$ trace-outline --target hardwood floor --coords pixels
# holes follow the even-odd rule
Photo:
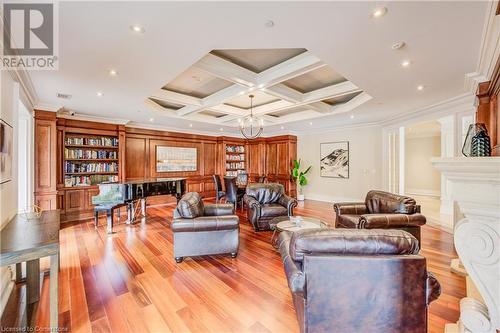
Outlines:
[[[182,264],[176,264],[173,258],[172,235],[169,225],[172,217],[172,207],[148,207],[148,222],[131,226],[120,224],[115,226],[116,233],[111,236],[106,235],[103,219],[97,232],[90,221],[63,225],[61,232],[61,262],[59,295],[60,327],[75,332],[299,332],[290,293],[286,281],[280,257],[270,244],[271,232],[255,233],[240,210],[238,212],[241,218],[240,249],[237,259],[233,259],[228,256],[215,256],[187,259]],[[451,258],[456,256],[451,235],[429,226],[423,226],[421,252],[427,259],[428,269],[435,274],[442,286],[442,296],[431,304],[429,314],[429,332],[443,332],[445,323],[456,322],[459,316],[459,299],[465,296],[465,279],[450,272],[449,266]],[[2,318],[2,328],[17,326],[24,316],[23,303],[25,288],[21,284],[13,292]],[[334,219],[332,204],[307,200],[296,209],[296,215],[321,217],[325,222],[333,223]],[[46,328],[49,322],[48,277],[42,277],[41,302],[32,309],[34,324]]]

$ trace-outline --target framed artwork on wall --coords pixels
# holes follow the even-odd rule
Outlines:
[[[320,143],[320,176],[323,177],[340,178],[349,179],[349,141],[339,141],[341,142],[336,142]]]
[[[197,171],[197,148],[174,147],[164,146],[156,146],[156,172],[182,172]]]
[[[12,180],[12,170],[13,148],[13,128],[8,123],[1,119],[0,120],[0,184],[7,182]]]

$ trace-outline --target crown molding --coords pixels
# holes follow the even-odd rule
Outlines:
[[[401,116],[392,118],[379,123],[386,129],[393,128],[412,123],[435,119],[462,112],[473,111],[475,110],[474,101],[475,103],[475,96],[468,92],[454,97],[422,108],[416,109]]]
[[[83,115],[72,115],[68,114],[58,113],[57,117],[60,118],[75,120],[86,121],[98,122],[111,124],[118,125],[126,125],[131,122],[127,119],[112,118],[95,116]],[[50,111],[52,110],[48,110],[46,111]]]
[[[59,111],[64,108],[60,105],[56,105],[45,103],[38,103],[33,105],[33,109],[42,111],[55,112],[59,112]]]
[[[500,16],[496,14],[498,3],[498,1],[489,1],[486,16],[486,20],[484,25],[478,62],[475,71],[465,75],[465,83],[464,81],[465,90],[473,94],[476,94],[479,83],[487,81],[491,79],[498,59],[500,55],[500,40],[498,37],[500,34]]]

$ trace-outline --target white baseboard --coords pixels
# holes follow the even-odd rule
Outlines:
[[[408,195],[428,196],[432,197],[436,197],[440,198],[441,194],[440,191],[436,190],[424,189],[407,188],[406,190],[405,188],[405,194]]]
[[[445,225],[439,220],[427,217],[426,218],[426,224],[433,227],[437,228],[448,233],[453,234],[453,227],[448,225]]]
[[[0,316],[2,315],[9,298],[14,287],[14,284],[12,271],[9,266],[5,267],[2,267],[0,271],[1,290],[0,301]]]
[[[305,195],[305,199],[308,200],[313,200],[332,203],[332,204],[338,202],[364,202],[364,198],[360,199],[361,198],[355,198],[343,197],[327,195],[311,193],[306,193]]]

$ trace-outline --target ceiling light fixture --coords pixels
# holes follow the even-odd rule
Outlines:
[[[274,27],[275,23],[271,20],[267,20],[265,23],[265,27],[270,28]]]
[[[133,32],[137,33],[141,33],[141,34],[145,32],[145,29],[141,26],[137,24],[133,24],[135,25],[131,25],[130,28]]]
[[[110,69],[109,71],[109,75],[112,76],[116,76],[118,75],[118,71],[114,69]]]
[[[221,133],[223,130],[222,126],[220,129]]]
[[[354,119],[355,116],[354,115],[350,115],[350,119]]]
[[[406,68],[410,66],[411,62],[410,60],[404,60],[401,62],[401,66],[405,68]]]
[[[418,85],[417,88],[417,90],[421,91],[424,90],[425,86],[421,85]]]
[[[190,126],[192,129],[193,125],[194,124],[189,124],[189,128]]]
[[[96,94],[98,97],[102,97],[104,94],[102,92],[98,91]]]
[[[312,125],[314,123],[310,122],[309,121],[309,125]]]
[[[387,8],[385,7],[379,7],[374,9],[371,15],[372,18],[379,18],[383,16],[387,13]]]
[[[150,122],[154,122],[154,118],[150,118],[149,120]]]
[[[281,126],[281,130],[284,130],[284,126]]]
[[[248,139],[254,139],[258,137],[262,134],[263,130],[263,120],[253,115],[253,101],[254,95],[249,95],[250,101],[250,115],[242,119],[238,119],[240,130],[243,136]]]

